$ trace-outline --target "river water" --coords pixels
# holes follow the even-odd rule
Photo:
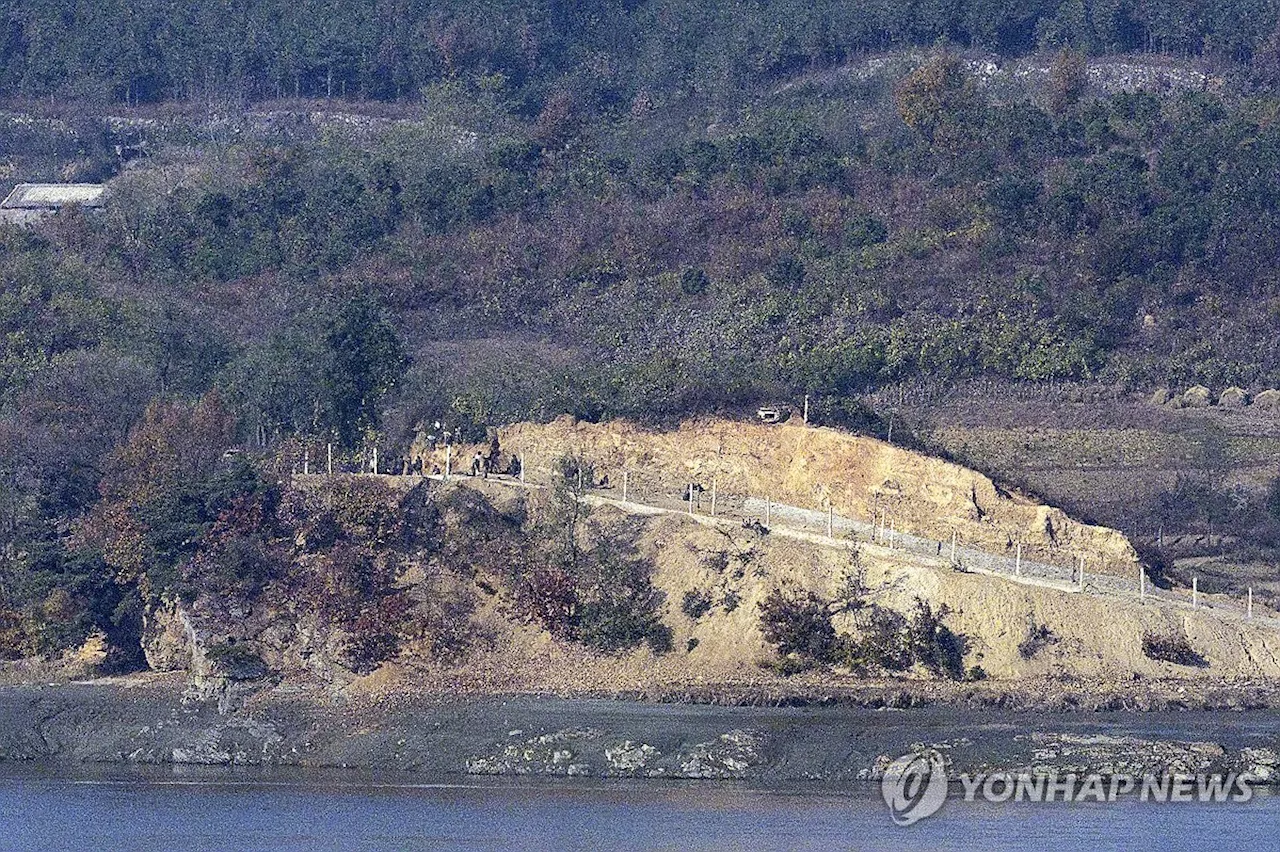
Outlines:
[[[1128,800],[1109,804],[968,803],[950,798],[939,813],[905,829],[894,826],[876,787],[780,791],[719,782],[589,781],[577,779],[429,785],[361,779],[240,777],[224,772],[188,776],[159,773],[121,777],[11,776],[0,780],[0,849],[36,849],[389,850],[412,849],[863,849],[914,850],[1159,848],[1163,850],[1274,848],[1280,825],[1280,796],[1260,794],[1248,803],[1154,804]]]

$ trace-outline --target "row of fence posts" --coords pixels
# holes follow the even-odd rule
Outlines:
[[[897,529],[886,513],[879,513],[872,523],[873,539],[882,544],[887,542],[889,549],[896,549]],[[1076,564],[1072,566],[1074,584],[1081,593],[1085,590],[1087,558],[1084,554],[1078,554]],[[1023,576],[1023,543],[1019,540],[1015,545],[1013,575],[1020,580]],[[765,496],[764,501],[764,526],[771,527],[774,503],[771,496]],[[828,501],[826,515],[826,536],[834,539],[834,508]],[[695,489],[688,483],[686,493],[687,511],[690,516],[695,515]],[[1147,595],[1145,569],[1139,566],[1139,600],[1145,602]],[[711,484],[710,517],[717,517],[717,483],[714,479]],[[1192,610],[1199,610],[1199,598],[1198,577],[1192,576]],[[953,565],[957,561],[958,531],[953,530],[950,545],[950,561]],[[622,471],[622,502],[629,502],[629,471]],[[1251,586],[1247,589],[1246,618],[1252,621],[1254,612],[1253,601],[1253,590]],[[523,482],[524,463],[521,459],[521,478]],[[579,487],[581,491],[581,476],[579,472]]]
[[[445,466],[442,477],[447,480],[452,477],[452,445],[445,445]],[[326,447],[326,474],[332,476],[334,472],[333,461],[333,446],[330,442]],[[368,472],[374,475],[379,475],[378,449],[374,447],[371,451],[371,458]],[[524,454],[517,455],[519,467],[519,479],[522,484],[526,483]],[[304,448],[303,466],[302,473],[310,476],[310,448]],[[579,470],[579,486],[581,489],[581,474]]]
[[[1254,594],[1251,586],[1246,588],[1246,605],[1245,610],[1246,620],[1252,621],[1254,617]],[[1139,601],[1145,601],[1147,596],[1145,568],[1140,565],[1138,569],[1139,579]],[[1199,599],[1198,576],[1192,575],[1192,611],[1199,609]]]
[[[896,549],[896,528],[884,512],[872,521],[873,537],[878,543],[884,543],[887,536],[889,549]],[[1077,589],[1084,592],[1086,556],[1079,554],[1077,566],[1073,566]],[[1022,578],[1023,545],[1019,540],[1016,544],[1013,576]],[[630,471],[622,470],[621,502],[630,502]],[[1139,565],[1139,578],[1138,589],[1140,602],[1145,602],[1147,595],[1146,569]],[[770,495],[764,498],[764,526],[771,527],[774,502]],[[452,473],[452,445],[446,445],[443,479],[450,480]],[[826,516],[826,536],[834,539],[834,508],[828,502]],[[710,491],[710,517],[717,518],[717,482],[713,479]],[[950,545],[950,563],[956,564],[959,532],[953,530]],[[1247,587],[1246,618],[1252,621],[1254,613],[1253,588]],[[526,456],[522,453],[516,456],[519,466],[519,482],[526,485]],[[1192,610],[1199,610],[1198,576],[1192,576]],[[695,489],[689,484],[686,495],[689,515],[695,515]],[[326,473],[331,476],[333,472],[333,447],[330,442],[326,448]],[[371,453],[371,472],[376,475],[378,471],[378,452],[376,446]],[[310,451],[308,447],[304,450],[303,473],[310,474]],[[579,466],[577,473],[577,490],[584,494],[582,470]]]

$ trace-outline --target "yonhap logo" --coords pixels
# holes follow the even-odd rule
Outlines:
[[[1017,774],[1005,772],[959,773],[956,793],[966,802],[983,801],[992,803],[1017,802],[1049,803],[1114,802],[1125,797],[1144,802],[1180,803],[1185,802],[1247,802],[1252,800],[1254,779],[1250,775],[1234,773],[1194,775],[1168,772],[1156,775],[1064,773],[1051,769],[1046,772]],[[909,826],[938,812],[947,798],[950,790],[945,760],[938,750],[929,748],[902,756],[888,764],[881,781],[881,792],[895,824]]]
[[[882,779],[882,796],[889,807],[893,821],[899,826],[908,826],[937,812],[946,799],[948,787],[945,764],[941,754],[936,749],[927,749],[920,752],[902,756],[893,761],[886,769]]]

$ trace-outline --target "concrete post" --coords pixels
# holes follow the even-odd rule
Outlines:
[[[331,442],[327,444],[327,472],[330,477],[333,473],[333,457],[332,444]]]
[[[1253,615],[1253,592],[1251,587],[1249,587],[1247,593],[1247,619],[1252,621]]]
[[[622,501],[627,503],[628,499],[629,473],[625,469],[623,472],[622,489]]]
[[[956,560],[956,552],[958,535],[957,531],[953,530],[950,553],[950,560],[953,564]]]
[[[522,453],[519,457],[519,471],[520,481],[522,485],[526,483],[526,474],[525,455]]]
[[[1084,578],[1085,572],[1086,557],[1081,553],[1079,567],[1079,590],[1083,591],[1085,587],[1085,582]]]
[[[1021,577],[1022,542],[1018,542],[1016,547],[1015,566],[1015,577]]]
[[[896,525],[892,522],[890,522],[889,529],[889,548],[892,550],[896,548]]]
[[[1193,575],[1193,610],[1198,609],[1198,577]]]
[[[446,455],[444,475],[445,481],[448,481],[451,475],[451,451],[452,449],[451,445],[446,445]]]
[[[577,471],[577,490],[582,493],[583,487],[583,479],[581,467],[579,464]]]
[[[713,519],[716,515],[717,483],[714,479],[711,487],[710,510],[710,514]]]
[[[826,534],[828,538],[833,538],[833,507],[828,503],[827,512]]]
[[[765,515],[765,526],[767,527],[771,525],[771,496],[766,496]]]
[[[1145,570],[1140,564],[1138,568],[1139,578],[1139,589],[1140,601],[1145,601]]]
[[[303,475],[309,475],[309,449],[304,449]]]
[[[694,500],[692,482],[687,485],[688,509],[688,514],[693,517],[694,514]]]
[[[376,446],[372,452],[372,473],[377,476],[379,467],[378,464],[378,452]]]
[[[804,395],[803,408],[803,423],[807,426],[809,419],[809,395]]]

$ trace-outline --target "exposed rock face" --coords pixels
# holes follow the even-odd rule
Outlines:
[[[1016,735],[1015,740],[1028,740],[1032,748],[1030,764],[1025,769],[1037,774],[1076,772],[1082,774],[1103,768],[1105,772],[1134,775],[1171,773],[1187,775],[1226,771],[1230,766],[1224,747],[1214,742],[1180,742],[1098,734],[1086,735],[1035,732],[1029,735]]]
[[[1258,394],[1254,400],[1254,406],[1259,409],[1274,411],[1280,410],[1280,390],[1272,389],[1268,389]]]
[[[1243,408],[1249,404],[1249,394],[1243,389],[1238,387],[1232,386],[1223,391],[1218,401],[1219,406],[1225,408],[1238,409]]]
[[[1150,404],[1157,406],[1163,406],[1169,404],[1172,394],[1168,388],[1159,388],[1154,392],[1150,398]]]
[[[610,767],[609,774],[628,775],[634,775],[642,772],[656,758],[661,756],[661,752],[655,747],[645,743],[636,743],[630,740],[625,740],[615,746],[607,747],[604,753]]]
[[[762,750],[768,739],[759,732],[740,729],[731,730],[712,740],[697,743],[667,756],[655,746],[629,739],[607,742],[600,730],[593,728],[575,728],[558,731],[500,745],[488,754],[474,755],[465,760],[466,773],[474,775],[560,775],[577,776],[596,775],[638,777],[709,778],[725,779],[746,777],[750,769],[767,762]],[[523,731],[513,731],[509,736],[518,737]]]
[[[208,642],[214,641],[207,632],[197,628],[197,616],[177,600],[168,600],[145,614],[142,644],[145,657],[150,668],[155,671],[187,671],[190,678],[183,699],[192,702],[216,702],[220,713],[224,714],[237,707],[249,689],[241,684],[266,677],[267,668],[260,656],[240,647],[215,644],[212,655]]]
[[[1197,385],[1189,388],[1181,395],[1181,400],[1183,407],[1190,408],[1205,408],[1212,405],[1213,399],[1211,391],[1206,387],[1202,385]]]
[[[1275,749],[1247,747],[1241,750],[1237,768],[1254,780],[1260,783],[1274,784],[1280,781],[1280,754]]]
[[[469,757],[465,762],[466,773],[474,775],[556,775],[581,776],[593,774],[590,765],[581,759],[580,753],[589,750],[601,739],[603,733],[593,728],[573,728],[528,738],[521,742],[511,742],[489,754]],[[509,736],[517,736],[522,732],[514,731]]]
[[[196,635],[188,614],[177,601],[170,600],[143,614],[143,633],[141,643],[148,666],[155,671],[177,671],[191,668],[193,652],[197,642]]]
[[[720,736],[717,740],[695,745],[687,754],[681,755],[679,776],[689,778],[743,778],[750,767],[763,762],[761,751],[764,739],[757,732],[734,730]]]
[[[110,648],[106,635],[101,631],[95,631],[89,635],[79,649],[75,651],[73,657],[76,663],[93,670],[103,665],[108,659]]]

